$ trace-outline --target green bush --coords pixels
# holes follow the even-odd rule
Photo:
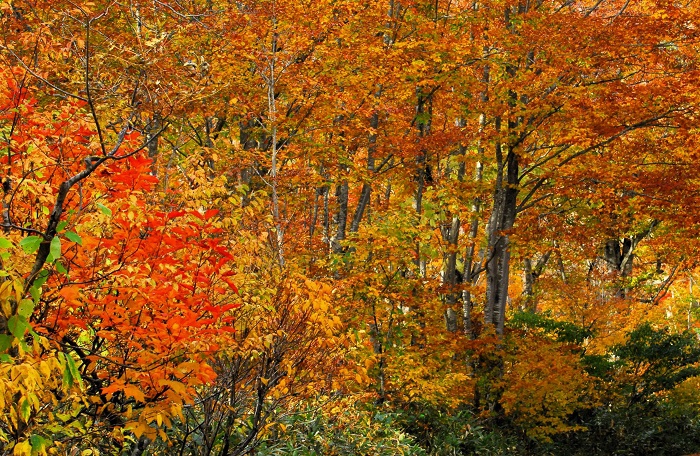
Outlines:
[[[282,424],[273,437],[264,440],[254,453],[258,456],[271,456],[276,455],[295,456],[426,456],[426,454],[414,441],[412,437],[403,432],[397,427],[394,414],[359,408],[346,409],[338,416],[327,416],[317,411],[311,410],[298,414],[289,416]]]

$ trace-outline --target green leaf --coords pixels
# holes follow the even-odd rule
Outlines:
[[[82,240],[80,236],[74,232],[70,231],[65,232],[65,237],[72,242],[79,244],[77,245],[82,245]]]
[[[108,216],[112,216],[112,211],[101,203],[96,203],[96,205],[100,210],[102,213]]]
[[[45,270],[40,271],[34,283],[34,286],[39,287],[40,287],[45,284],[48,278],[49,273],[48,270],[44,269]]]
[[[66,268],[65,267],[61,262],[57,262],[55,265],[57,271],[62,274],[66,274],[67,272]]]
[[[23,299],[20,303],[18,307],[18,314],[23,317],[28,318],[30,317],[33,312],[34,308],[34,303],[32,300],[28,299]]]
[[[50,248],[50,252],[47,261],[50,263],[54,261],[59,258],[60,258],[61,254],[61,242],[59,236],[54,236],[51,241]]]
[[[26,422],[28,421],[31,413],[31,406],[28,399],[25,398],[21,403],[20,414],[22,419]]]
[[[6,248],[4,249],[12,248],[13,246],[12,242],[7,239],[3,237],[0,237],[0,248]]]
[[[34,434],[29,438],[32,449],[32,452],[40,453],[45,451],[48,446],[50,442],[39,435]]]
[[[38,236],[29,236],[22,239],[19,244],[22,248],[26,254],[31,254],[37,251],[43,239]]]
[[[13,315],[8,321],[8,328],[13,336],[19,339],[24,337],[25,332],[30,326],[25,318],[21,316],[17,315]]]
[[[56,414],[55,412],[55,417],[63,423],[64,423],[72,419],[73,418],[70,413],[63,413],[57,412]]]
[[[63,371],[63,386],[68,388],[72,387],[74,383],[74,379],[72,375],[67,361],[70,357],[61,352],[59,354],[59,358],[66,361],[66,365]]]
[[[70,373],[69,369],[66,367],[63,372],[63,384],[64,386],[69,388],[73,386],[74,382],[73,378]]]
[[[67,222],[65,221],[60,221],[58,224],[56,229],[58,233],[59,232],[62,231],[67,226]]]
[[[14,339],[14,337],[10,335],[6,334],[1,334],[0,337],[0,352],[6,352],[11,346]]]
[[[30,289],[30,293],[35,303],[39,301],[41,294],[40,286],[36,285],[36,281],[33,287]]]
[[[71,377],[75,380],[77,380],[81,387],[83,386],[81,377],[74,360],[73,359],[69,354],[66,354],[65,359],[66,357],[66,365],[68,370],[69,370]]]

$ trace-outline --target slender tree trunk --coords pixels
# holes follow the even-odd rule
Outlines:
[[[348,213],[348,200],[349,188],[347,180],[343,180],[340,184],[336,186],[336,196],[338,204],[338,211],[336,215],[336,234],[331,240],[331,251],[334,253],[338,253],[342,251],[342,246],[341,242],[346,239],[346,232]]]
[[[311,214],[309,225],[309,242],[312,242],[318,221],[318,217],[320,208],[319,200],[323,198],[324,195],[327,190],[327,186],[324,186],[316,189],[314,200],[314,204],[312,209]]]
[[[608,266],[609,270],[615,274],[621,283],[617,285],[613,295],[619,298],[626,298],[629,291],[624,282],[632,274],[635,252],[640,241],[650,235],[653,230],[658,224],[658,220],[653,220],[650,224],[648,228],[630,237],[626,237],[622,239],[609,239],[606,243],[604,251],[604,258]]]
[[[444,256],[443,286],[447,289],[445,296],[446,305],[447,307],[445,311],[446,329],[451,332],[457,331],[457,316],[454,309],[458,299],[458,294],[455,290],[457,283],[457,247],[460,228],[460,217],[454,216],[450,225],[443,226],[442,231],[443,240],[447,242],[447,251]]]
[[[322,222],[322,231],[325,243],[326,241],[328,217],[327,210],[327,195],[329,188],[327,184],[324,184],[316,189],[314,204],[309,230],[309,243],[313,243],[313,238],[316,231],[316,226],[319,219],[319,212],[321,212]],[[322,163],[318,173],[326,179],[326,171]]]
[[[416,110],[416,123],[418,127],[419,138],[425,138],[429,133],[431,128],[432,106],[432,95],[425,96],[418,88]],[[422,202],[424,190],[427,182],[431,177],[429,173],[429,166],[427,162],[427,151],[422,147],[416,160],[417,170],[415,176],[417,183],[415,197],[415,207],[418,214],[422,214]]]
[[[268,99],[268,120],[270,124],[271,146],[271,166],[270,173],[271,181],[273,221],[275,226],[276,246],[279,265],[283,268],[285,264],[284,249],[284,229],[280,215],[279,180],[279,151],[278,144],[276,92],[276,84],[277,80],[276,67],[277,37],[273,35],[272,50],[272,54],[269,65],[269,74],[267,95]]]
[[[477,270],[480,266],[479,261],[475,262],[476,244],[479,225],[479,214],[481,210],[481,198],[476,195],[472,201],[470,229],[468,236],[468,243],[465,254],[463,280],[466,285],[463,292],[462,297],[463,328],[465,335],[471,338],[475,336],[472,324],[472,312],[473,306],[471,289],[475,284],[480,274]],[[477,147],[478,155],[478,160],[475,166],[474,181],[477,185],[483,181],[483,165],[484,147],[480,140]],[[484,65],[482,81],[487,87],[490,81],[490,65]],[[479,132],[482,134],[486,126],[486,115],[482,113],[479,118]],[[481,101],[485,104],[489,99],[488,90],[486,87],[480,95]],[[461,182],[465,171],[465,164],[463,159],[459,172],[458,177]],[[484,54],[488,54],[488,49],[484,49]]]
[[[357,232],[364,214],[371,200],[371,192],[372,188],[370,182],[364,182],[361,191],[361,195],[352,220],[350,230],[351,234]],[[375,164],[376,142],[377,138],[376,131],[378,127],[378,122],[379,118],[378,113],[375,112],[370,119],[370,126],[373,131],[370,135],[368,140],[369,144],[367,156],[367,171],[371,177],[375,172]]]
[[[325,190],[323,193],[323,242],[330,242],[330,223],[329,200],[329,187],[325,185]]]
[[[523,275],[524,273],[522,300],[522,309],[532,312],[537,312],[537,296],[535,290],[535,284],[540,275],[542,274],[547,263],[551,255],[552,251],[550,250],[539,258],[539,260],[533,265],[531,258],[525,258],[523,261]]]
[[[503,334],[506,308],[508,301],[510,270],[510,246],[509,231],[514,227],[517,211],[517,200],[520,180],[519,157],[515,149],[519,143],[507,143],[497,140],[495,150],[497,169],[492,210],[487,232],[488,236],[489,256],[486,269],[487,282],[485,314],[485,324],[495,326],[497,334]],[[512,141],[511,135],[523,122],[523,117],[508,120],[506,124],[508,141]],[[508,105],[513,110],[517,103],[527,104],[528,100],[511,90],[508,95]],[[517,66],[506,63],[505,70],[506,77],[515,78],[517,71]],[[506,7],[504,16],[505,26],[512,30],[511,7]],[[529,2],[520,2],[514,11],[520,14],[527,13],[530,7]],[[502,128],[502,119],[498,116],[494,122],[495,132],[498,138]],[[531,65],[526,57],[525,66]]]
[[[422,204],[425,187],[429,180],[431,180],[430,169],[427,158],[427,152],[422,146],[420,152],[416,160],[417,170],[415,176],[417,182],[414,202],[416,212],[419,217],[422,213]],[[430,133],[432,116],[432,95],[427,96],[423,94],[421,89],[417,89],[416,119],[416,123],[418,127],[419,138],[424,138]],[[425,258],[423,258],[419,245],[416,245],[417,257],[416,261],[422,278],[427,276],[427,266]]]
[[[151,174],[155,176],[157,175],[157,164],[160,132],[162,128],[162,119],[159,113],[154,113],[148,126],[148,133],[147,137],[148,143],[148,157],[152,160],[151,169]]]
[[[468,243],[465,254],[464,261],[464,266],[463,281],[466,285],[462,293],[463,329],[466,336],[474,338],[474,333],[472,325],[472,311],[473,307],[471,287],[474,285],[478,276],[476,269],[479,265],[475,260],[476,246],[476,241],[478,233],[479,221],[479,214],[481,207],[481,200],[478,196],[473,199],[471,210],[471,221],[468,236]],[[475,182],[481,182],[483,174],[483,165],[480,160],[475,167],[475,174],[474,178]]]
[[[497,171],[491,216],[489,221],[488,234],[489,257],[487,261],[486,273],[487,281],[485,315],[485,324],[495,326],[497,334],[503,334],[506,306],[508,298],[510,267],[510,243],[508,232],[514,225],[516,213],[519,178],[519,167],[518,156],[511,148],[499,143],[496,148]],[[496,118],[496,129],[500,128],[500,120]],[[507,149],[505,160],[503,158],[503,149]]]

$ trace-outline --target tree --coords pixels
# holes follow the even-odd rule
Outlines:
[[[19,426],[16,418],[6,426],[5,443],[18,454],[43,448],[42,436],[59,446],[124,445],[124,430],[153,439],[157,429],[182,412],[182,405],[192,400],[193,387],[210,381],[216,376],[205,360],[228,339],[236,286],[228,279],[231,256],[219,236],[213,218],[218,211],[172,210],[178,195],[147,198],[159,181],[151,175],[152,161],[144,155],[162,131],[141,120],[138,82],[127,106],[111,106],[112,112],[103,110],[116,94],[108,91],[92,61],[105,42],[97,23],[124,18],[107,7],[97,14],[80,8],[65,13],[84,34],[84,39],[59,27],[56,37],[67,31],[70,45],[62,49],[58,39],[43,41],[34,27],[51,32],[52,21],[42,24],[34,12],[17,11],[3,18],[10,27],[5,28],[2,111],[4,206],[3,270],[6,285],[23,281],[3,318],[6,362],[24,362],[23,338],[34,339],[34,356],[42,367],[46,390],[25,392],[29,401],[54,396],[54,410],[30,406],[20,414],[25,425]],[[56,381],[49,377],[57,372],[64,376],[64,391],[80,380],[82,395],[55,394]],[[57,429],[51,413],[69,413]],[[72,77],[71,64],[78,64],[82,87]],[[45,71],[46,58],[59,57],[59,64]],[[34,58],[27,63],[27,43],[33,46]],[[105,124],[102,115],[114,120]],[[19,340],[19,353],[12,338]]]

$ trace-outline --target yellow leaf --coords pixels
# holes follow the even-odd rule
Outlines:
[[[15,292],[15,300],[17,303],[21,301],[23,293],[23,286],[21,282],[17,280],[16,280],[12,282]]]
[[[19,443],[14,447],[13,454],[15,456],[31,456],[32,450],[30,442],[27,440],[24,441]]]
[[[0,299],[5,300],[10,296],[11,292],[11,290],[12,282],[6,281],[1,284],[0,286]]]
[[[8,318],[12,316],[13,313],[10,305],[9,301],[5,300],[3,300],[1,305],[4,316]]]
[[[182,406],[179,404],[171,404],[171,414],[178,417],[180,420],[185,421],[185,419],[182,410]]]
[[[133,433],[136,438],[140,438],[145,432],[147,434],[150,428],[146,423],[140,421],[138,422],[127,423],[125,427],[124,426],[125,430],[129,430]]]
[[[39,370],[42,375],[48,379],[51,375],[51,371],[50,367],[46,361],[41,361],[39,365]]]
[[[180,382],[162,379],[158,381],[161,386],[166,386],[168,387],[179,396],[183,397],[187,396],[187,390],[184,384]]]
[[[137,387],[133,385],[127,385],[124,389],[124,394],[128,397],[132,397],[136,400],[140,402],[145,403],[145,397],[143,392]]]

